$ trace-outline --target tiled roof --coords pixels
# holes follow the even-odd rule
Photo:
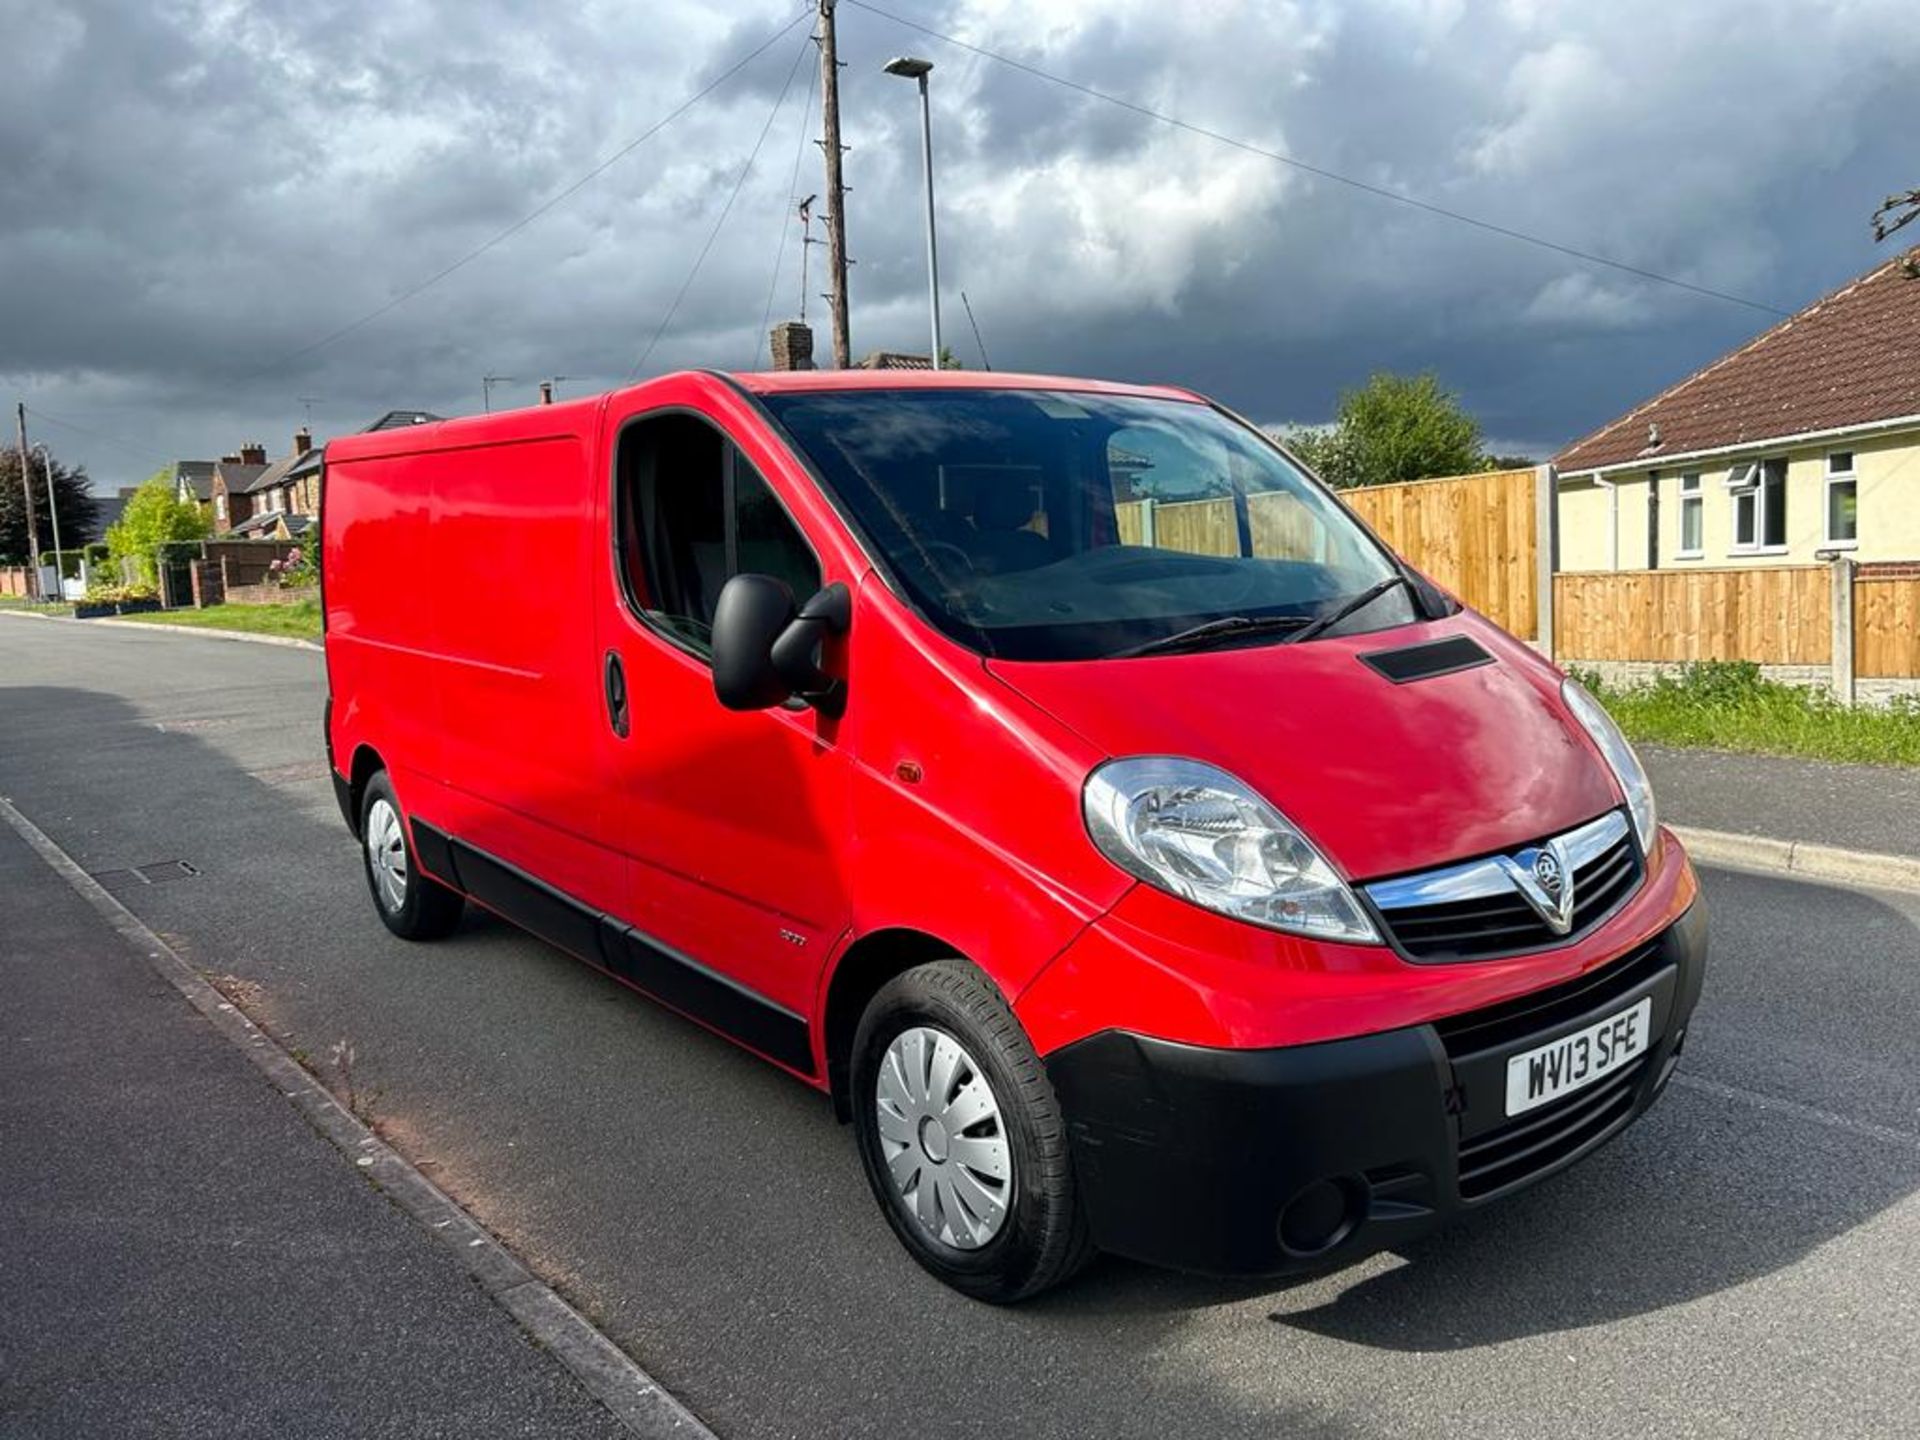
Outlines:
[[[444,418],[430,412],[411,410],[394,410],[388,412],[368,426],[362,433],[369,433],[386,430],[408,428],[414,425],[434,423]]]
[[[176,489],[184,487],[190,489],[200,501],[211,500],[211,482],[215,463],[210,461],[180,460],[174,463],[174,482]]]
[[[245,487],[248,493],[259,493],[286,481],[289,473],[302,456],[290,454],[272,461]]]
[[[1629,462],[1658,465],[1660,458],[1920,415],[1920,281],[1908,269],[1920,260],[1918,247],[1842,287],[1618,419],[1567,447],[1553,461],[1562,472],[1578,472]]]
[[[241,493],[250,489],[253,483],[268,466],[240,463],[230,463],[223,460],[215,464],[213,473],[216,478],[224,480],[228,494]]]

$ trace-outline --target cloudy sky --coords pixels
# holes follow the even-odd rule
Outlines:
[[[103,488],[135,481],[172,456],[210,457],[255,437],[280,454],[309,409],[321,436],[355,428],[390,407],[478,411],[483,374],[507,375],[495,405],[529,402],[538,377],[563,374],[562,394],[617,386],[632,369],[755,365],[765,316],[791,317],[801,293],[791,196],[821,189],[814,55],[802,20],[681,117],[472,263],[349,333],[312,347],[453,263],[577,181],[808,8],[795,0],[592,0],[568,6],[485,0],[0,0],[0,395],[90,432],[29,421]],[[967,365],[981,358],[958,298],[966,290],[995,366],[1194,384],[1261,421],[1325,419],[1341,390],[1377,368],[1438,370],[1502,445],[1546,453],[1764,326],[1766,314],[1631,277],[1371,196],[1049,83],[841,0],[854,346],[925,349],[925,280],[914,90],[879,67],[900,52],[931,58],[947,337]],[[894,15],[1254,145],[1500,225],[1773,306],[1793,308],[1876,262],[1866,217],[1886,192],[1920,183],[1910,104],[1920,85],[1920,35],[1907,0],[1579,0],[1250,0],[875,0]],[[717,233],[722,210],[762,132],[766,139]]]

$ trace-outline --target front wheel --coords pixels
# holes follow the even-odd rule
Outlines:
[[[915,967],[890,981],[873,999],[857,1030],[852,1069],[854,1125],[867,1177],[895,1234],[919,1263],[946,1284],[978,1299],[1002,1303],[1023,1299],[1071,1277],[1093,1253],[1075,1187],[1065,1123],[1041,1062],[999,992],[975,967],[958,958]]]
[[[368,885],[378,914],[391,932],[407,940],[435,940],[453,931],[465,906],[461,895],[420,872],[391,782],[383,771],[369,779],[362,802],[361,819],[362,854]]]

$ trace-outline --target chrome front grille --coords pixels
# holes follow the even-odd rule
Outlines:
[[[1636,890],[1643,873],[1642,860],[1624,812],[1613,811],[1573,830],[1516,851],[1368,884],[1362,888],[1395,945],[1412,960],[1437,963],[1477,960],[1527,952],[1571,942],[1609,916]],[[1528,884],[1536,863],[1560,873],[1560,885],[1571,884],[1572,900],[1558,926],[1551,909],[1536,902],[1543,893],[1538,883]]]

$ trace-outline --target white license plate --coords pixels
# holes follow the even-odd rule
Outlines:
[[[1630,1008],[1547,1044],[1511,1057],[1507,1065],[1506,1115],[1515,1116],[1598,1081],[1644,1053],[1649,1047],[1652,999],[1649,995]]]

